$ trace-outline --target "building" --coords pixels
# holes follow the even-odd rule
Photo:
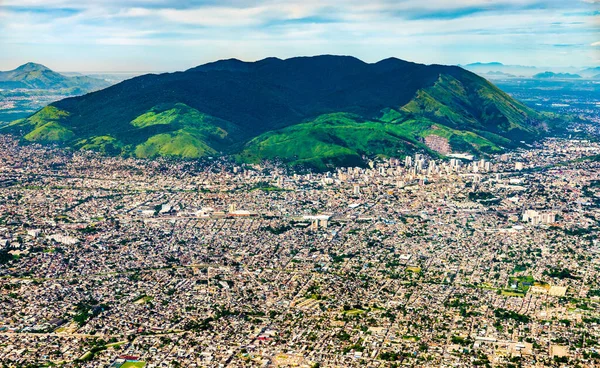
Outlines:
[[[522,221],[530,223],[533,225],[546,224],[556,223],[556,214],[552,212],[546,213],[540,213],[534,210],[526,210],[522,216]]]

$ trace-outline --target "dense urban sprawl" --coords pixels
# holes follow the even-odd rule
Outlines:
[[[0,138],[0,362],[6,366],[125,367],[249,367],[253,366],[348,367],[487,367],[596,366],[600,363],[600,246],[597,239],[600,217],[600,145],[586,140],[548,139],[535,146],[482,160],[462,155],[439,161],[423,155],[373,160],[366,168],[341,168],[328,173],[295,173],[276,165],[239,165],[222,158],[195,162],[102,157],[90,152],[68,152],[36,145],[20,146],[14,138],[4,136]]]

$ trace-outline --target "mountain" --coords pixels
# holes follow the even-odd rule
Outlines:
[[[25,141],[57,143],[77,148],[97,150],[109,154],[119,154],[147,157],[165,156],[191,158],[227,153],[245,162],[257,162],[264,159],[279,159],[292,165],[301,165],[322,169],[334,165],[353,165],[362,163],[362,155],[396,155],[421,150],[437,153],[462,152],[490,153],[517,146],[544,133],[549,123],[545,117],[515,100],[481,77],[456,66],[423,65],[392,58],[369,64],[352,57],[324,55],[313,57],[300,57],[283,60],[274,57],[251,63],[233,59],[206,64],[181,72],[139,76],[99,91],[53,103],[27,118],[12,123],[0,131],[21,134]]]
[[[591,78],[600,73],[600,67],[596,67],[583,69],[575,67],[541,67],[518,65],[507,65],[497,62],[484,63],[478,62],[461,66],[466,69],[485,77],[495,77],[500,75],[497,73],[504,73],[513,75],[517,77],[528,78],[536,78],[537,74],[553,73],[564,76],[560,77],[553,77],[551,78],[568,79],[574,79],[574,77],[567,76],[568,74],[579,75],[579,78]]]
[[[565,73],[557,73],[546,71],[547,72],[539,73],[533,76],[533,78],[538,79],[579,79],[583,78],[581,76],[577,74]]]
[[[467,64],[466,67],[476,68],[483,67],[503,67],[504,65],[503,63],[497,62],[489,62],[487,63],[477,62],[475,63]]]
[[[29,89],[43,89],[47,90],[72,89],[74,93],[78,93],[87,92],[107,87],[111,84],[103,80],[84,76],[68,77],[53,71],[43,65],[30,62],[22,65],[13,70],[0,72],[0,88],[5,89],[14,89],[18,88]]]
[[[579,74],[585,77],[597,79],[597,76],[600,75],[600,67],[593,67],[591,68],[587,68],[580,71]]]
[[[524,76],[529,77],[541,71],[537,67],[518,65],[509,65],[503,64],[499,62],[495,62],[485,63],[478,62],[469,64],[463,66],[465,69],[484,76],[491,72],[500,72],[509,74],[517,76]]]

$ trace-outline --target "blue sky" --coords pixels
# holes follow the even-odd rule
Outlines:
[[[58,71],[168,71],[181,70],[213,60],[234,57],[245,60],[255,60],[270,56],[285,58],[302,55],[331,54],[353,55],[371,63],[390,56],[425,63],[464,64],[477,61],[540,66],[600,66],[600,0],[302,0],[284,1],[210,0],[206,1],[158,0],[0,0],[0,70],[8,70],[28,61],[38,62]]]

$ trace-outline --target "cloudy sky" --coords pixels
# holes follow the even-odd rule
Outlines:
[[[58,71],[165,71],[182,70],[211,60],[234,57],[249,61],[274,56],[284,58],[301,55],[330,54],[352,55],[371,62],[392,56],[424,63],[460,64],[496,61],[511,64],[546,66],[600,66],[600,0],[288,0],[284,1],[246,0],[0,0],[0,70],[11,69],[27,61],[40,62]]]

